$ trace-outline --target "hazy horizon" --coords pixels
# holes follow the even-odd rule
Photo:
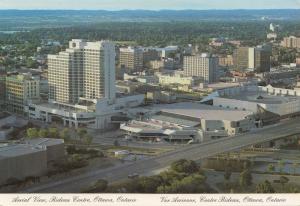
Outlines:
[[[234,10],[247,9],[251,10],[253,9],[257,10],[264,9],[300,9],[300,0],[284,0],[286,1],[278,0],[249,0],[245,1],[237,0],[188,0],[190,1],[182,0],[174,0],[170,3],[165,1],[159,0],[100,0],[76,0],[78,1],[70,0],[53,0],[49,1],[27,0],[28,1],[20,0],[0,0],[0,6],[1,10],[13,9],[22,10],[106,10],[110,11],[127,10],[197,10]]]

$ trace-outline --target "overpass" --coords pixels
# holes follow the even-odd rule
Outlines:
[[[62,180],[58,180],[40,184],[18,192],[35,192],[44,193],[42,192],[53,193],[80,192],[80,189],[88,186],[98,179],[105,179],[111,182],[126,179],[129,174],[136,173],[143,175],[147,175],[155,173],[155,171],[166,169],[173,161],[184,158],[184,159],[199,160],[222,153],[241,149],[252,145],[282,138],[288,136],[298,134],[300,133],[300,118],[286,120],[275,125],[255,130],[255,131],[232,137],[228,137],[203,143],[201,144],[187,145],[175,150],[163,154],[158,156],[143,160],[140,160],[133,163],[127,163],[104,169],[91,171],[81,175],[70,177]]]

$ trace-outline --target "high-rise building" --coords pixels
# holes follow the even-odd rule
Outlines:
[[[152,61],[158,60],[160,59],[159,54],[159,52],[157,50],[149,48],[145,48],[143,52],[143,64],[144,66],[148,66],[149,62]]]
[[[233,56],[233,62],[236,70],[239,71],[244,71],[249,69],[258,73],[271,71],[270,70],[270,62],[271,50],[265,46],[259,46],[255,47],[240,47],[235,50]]]
[[[296,65],[299,66],[300,66],[300,57],[296,58]]]
[[[74,39],[69,42],[69,48],[57,55],[48,55],[48,70],[49,92],[49,100],[61,103],[69,103],[76,104],[79,100],[80,97],[88,99],[97,99],[106,98],[111,101],[115,101],[115,47],[113,43],[109,41],[89,42],[79,39]]]
[[[120,48],[120,57],[119,62],[120,66],[131,72],[141,71],[143,68],[143,50],[142,48],[128,47],[126,48]]]
[[[40,87],[39,78],[35,78],[30,74],[8,74],[6,77],[6,84],[5,82],[6,90],[6,110],[13,113],[21,114],[25,114],[25,107],[30,103],[39,101],[40,97]]]
[[[234,51],[233,56],[233,62],[236,69],[236,70],[241,71],[246,70],[248,68],[249,64],[248,58],[249,56],[249,47],[239,47]]]
[[[300,48],[300,37],[291,36],[289,37],[285,37],[281,43],[281,46],[289,48]]]
[[[0,111],[4,110],[5,108],[5,102],[6,88],[5,84],[6,80],[6,72],[1,70],[0,71]]]
[[[232,55],[229,55],[225,56],[219,56],[219,65],[222,66],[232,66],[233,64],[233,57]]]
[[[216,82],[217,81],[218,71],[218,58],[214,56],[206,54],[201,54],[203,55],[191,56],[185,56],[184,58],[183,67],[184,71],[184,75],[189,76],[194,76],[201,77],[208,83]]]

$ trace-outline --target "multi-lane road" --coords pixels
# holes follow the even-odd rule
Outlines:
[[[126,163],[105,169],[92,171],[84,174],[57,181],[47,183],[43,183],[18,192],[49,192],[51,193],[78,192],[83,188],[88,186],[95,181],[99,179],[105,179],[109,181],[116,181],[124,179],[130,174],[134,173],[138,173],[142,175],[147,175],[168,167],[173,161],[184,158],[186,159],[197,160],[209,157],[217,154],[240,149],[251,145],[268,141],[291,135],[300,133],[300,119],[292,119],[281,122],[275,125],[264,128],[258,129],[249,133],[244,134],[232,137],[224,138],[208,142],[201,144],[187,145],[172,151],[164,153],[158,156],[143,160],[137,161],[133,163]]]

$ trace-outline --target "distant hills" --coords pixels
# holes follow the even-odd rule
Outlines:
[[[123,10],[117,11],[95,10],[0,10],[0,30],[8,30],[29,29],[40,27],[45,27],[64,26],[77,25],[89,23],[95,23],[107,21],[149,22],[162,21],[225,21],[248,20],[276,21],[287,20],[300,20],[300,9],[281,9],[269,10],[162,10],[158,11],[142,10]]]

